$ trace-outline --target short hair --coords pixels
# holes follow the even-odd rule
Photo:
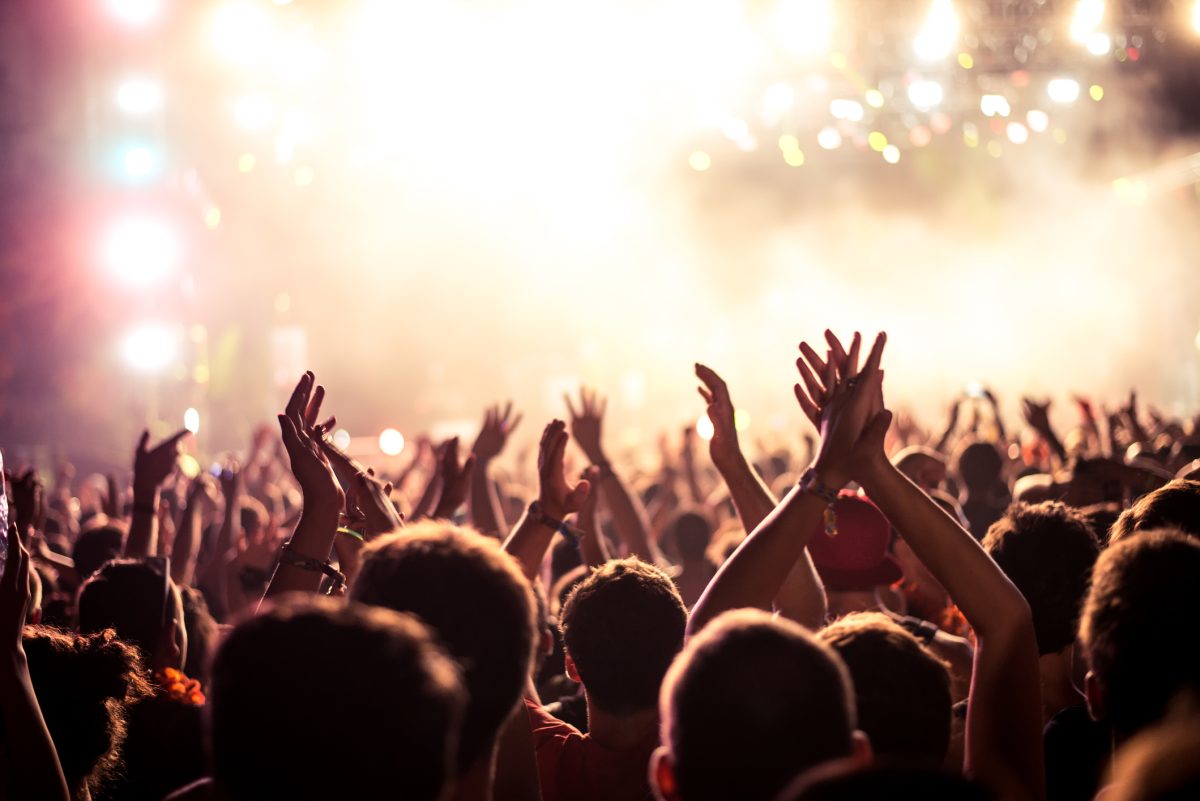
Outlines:
[[[673,542],[676,550],[681,558],[686,561],[700,561],[706,559],[706,551],[711,541],[713,532],[712,525],[706,517],[698,512],[686,510],[675,516],[668,525],[668,540]]]
[[[680,797],[686,801],[715,801],[736,798],[746,801],[769,801],[798,773],[812,766],[852,754],[856,719],[853,687],[846,667],[834,651],[796,623],[774,618],[762,611],[743,609],[722,614],[688,642],[669,670],[660,695],[663,741],[671,755]]]
[[[85,636],[44,626],[27,626],[24,631],[23,643],[30,675],[47,728],[52,738],[66,779],[73,795],[83,786],[94,796],[121,767],[121,748],[126,736],[126,706],[152,694],[152,688],[138,653],[133,647],[121,641],[111,629]]]
[[[1118,737],[1125,738],[1161,718],[1169,703],[1181,690],[1200,688],[1200,639],[1194,635],[1200,615],[1200,542],[1177,531],[1148,531],[1109,546],[1097,560],[1081,617],[1080,636],[1090,668],[1102,694],[1104,711]]]
[[[847,759],[814,768],[798,776],[786,790],[777,797],[776,801],[855,801],[878,798],[918,798],[922,801],[994,801],[993,796],[977,782],[955,774],[922,766],[915,766],[883,760],[864,768],[853,760]]]
[[[1185,479],[1175,479],[1140,498],[1121,514],[1112,527],[1109,539],[1110,543],[1117,543],[1140,531],[1167,528],[1172,528],[1200,538],[1200,481]]]
[[[978,490],[986,490],[1001,478],[1003,461],[998,449],[990,443],[976,440],[963,445],[954,454],[954,471],[968,488]]]
[[[562,608],[561,627],[566,651],[574,662],[590,700],[599,708],[614,715],[627,715],[654,707],[664,675],[682,646],[687,622],[687,609],[674,583],[663,571],[634,557],[611,561],[593,571],[571,591]]]
[[[817,637],[835,650],[848,668],[854,688],[859,728],[867,734],[877,755],[935,767],[942,763],[950,743],[952,698],[949,666],[931,652],[909,632],[879,612],[860,612],[843,617],[818,632]]]
[[[367,799],[396,798],[436,801],[452,780],[455,738],[465,698],[457,670],[427,627],[413,617],[388,610],[314,596],[294,597],[236,625],[216,652],[209,703],[211,750],[215,782],[231,801],[244,801],[273,797],[315,801],[335,797]],[[316,769],[332,761],[344,766],[339,770]]]
[[[468,698],[459,747],[458,772],[465,772],[493,743],[500,729],[524,693],[538,637],[532,589],[512,558],[501,550],[497,542],[474,531],[443,522],[427,521],[378,538],[364,548],[362,566],[350,594],[354,600],[417,615],[436,632],[442,643],[460,665]]]
[[[72,557],[76,571],[80,581],[85,581],[105,563],[121,556],[126,534],[122,527],[112,524],[104,524],[85,528],[78,536],[72,549]]]
[[[79,630],[84,633],[94,633],[110,628],[115,629],[120,638],[140,649],[144,659],[151,660],[157,653],[168,630],[168,623],[175,619],[181,603],[177,591],[168,590],[164,599],[164,578],[144,561],[137,559],[119,559],[106,562],[81,588],[78,601]],[[167,578],[168,588],[174,586]]]
[[[991,525],[981,544],[1029,603],[1040,655],[1056,653],[1075,642],[1080,609],[1090,580],[1092,570],[1100,551],[1099,543],[1089,523],[1080,511],[1057,501],[1049,501],[1036,504],[1013,503],[1000,519]]]

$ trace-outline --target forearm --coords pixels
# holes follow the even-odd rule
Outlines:
[[[307,500],[287,548],[297,557],[324,563],[329,559],[337,529],[339,510],[335,503],[317,503],[309,504]],[[290,592],[318,593],[324,573],[281,561],[270,581],[265,596],[269,598]]]
[[[532,582],[539,574],[542,562],[553,538],[554,529],[534,519],[527,510],[522,516],[507,539],[503,543],[502,549],[516,559],[526,578]]]
[[[177,585],[188,586],[192,583],[199,546],[198,533],[200,512],[192,503],[185,510],[183,518],[173,543],[171,557],[171,576]]]
[[[627,554],[652,564],[658,562],[658,551],[650,536],[648,523],[645,511],[640,502],[634,498],[618,475],[613,471],[606,461],[602,460],[596,464],[601,467],[599,486],[617,532]]]
[[[427,483],[416,505],[413,509],[411,517],[414,522],[430,516],[433,512],[439,498],[439,477],[437,471],[431,473]]]
[[[152,489],[135,489],[132,519],[125,545],[124,556],[128,558],[143,558],[156,552],[157,536],[157,513],[159,498],[159,491],[157,487]]]
[[[688,622],[688,636],[694,635],[715,617],[728,610],[749,607],[771,611],[773,601],[790,572],[801,557],[811,533],[820,522],[826,505],[823,500],[796,487],[769,513],[718,571],[693,609]]]
[[[580,513],[578,523],[581,534],[579,545],[580,554],[585,564],[589,567],[597,567],[606,563],[610,557],[599,527],[594,508],[590,514]]]
[[[488,474],[488,461],[478,460],[471,475],[468,499],[468,508],[472,525],[482,534],[499,538],[504,536],[504,524],[498,496],[493,483]]]
[[[18,648],[16,653],[8,654],[0,674],[0,710],[4,723],[4,744],[10,764],[18,767],[8,778],[8,797],[14,799],[34,798],[69,800],[70,794],[55,747],[41,712],[29,674],[24,652]]]

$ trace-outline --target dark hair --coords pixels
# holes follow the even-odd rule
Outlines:
[[[886,762],[874,764],[865,768],[846,759],[804,772],[775,801],[857,801],[861,799],[910,798],[925,801],[991,801],[994,797],[982,786],[963,777],[938,770]]]
[[[711,523],[704,515],[694,511],[682,511],[669,524],[668,539],[673,541],[679,556],[685,561],[699,561],[706,558],[706,551],[711,541],[713,531]]]
[[[994,445],[981,441],[972,441],[957,450],[954,458],[955,472],[969,489],[986,491],[1000,479],[1003,466],[1003,461],[1000,454]]]
[[[848,668],[854,686],[859,728],[867,734],[877,755],[933,767],[941,766],[950,742],[952,697],[949,666],[933,654],[910,633],[881,613],[863,612],[845,616],[818,632],[817,637],[835,650]]]
[[[510,556],[500,550],[497,542],[473,531],[438,522],[424,522],[376,539],[364,549],[362,566],[350,596],[355,600],[417,615],[432,628],[461,667],[469,698],[463,723],[457,768],[465,772],[493,743],[500,728],[523,695],[538,634],[534,619],[535,602],[529,585]]]
[[[415,618],[387,610],[322,598],[296,596],[238,624],[223,642],[215,658],[209,711],[214,780],[232,801],[269,798],[310,799],[348,798],[377,799],[400,797],[430,801],[441,798],[451,778],[456,739],[464,698],[457,668],[437,644],[431,631]]]
[[[686,801],[770,801],[799,771],[852,753],[855,712],[853,690],[847,669],[835,652],[799,625],[756,610],[737,610],[721,615],[690,640],[671,667],[664,682],[660,704],[663,723],[663,739],[670,752],[680,797]]]
[[[82,587],[78,601],[79,629],[84,633],[93,633],[109,628],[115,629],[120,638],[140,649],[143,659],[148,661],[154,657],[168,631],[168,624],[175,619],[176,605],[179,601],[175,592],[167,592],[164,610],[164,578],[144,561],[135,559],[120,559],[107,562]]]
[[[26,626],[23,639],[31,677],[41,710],[72,794],[84,785],[93,796],[121,766],[121,747],[126,735],[126,705],[151,694],[152,690],[137,651],[117,638],[112,629],[86,636],[42,626]]]
[[[1166,530],[1140,534],[1111,545],[1097,560],[1081,618],[1080,635],[1091,670],[1103,696],[1104,712],[1119,738],[1126,737],[1161,718],[1169,703],[1182,689],[1200,689],[1200,639],[1193,634],[1200,616],[1200,542],[1179,532]]]
[[[1200,481],[1185,479],[1175,479],[1138,499],[1133,505],[1124,511],[1113,525],[1109,539],[1110,543],[1117,543],[1140,531],[1164,528],[1173,528],[1200,538]]]
[[[107,524],[87,528],[80,533],[72,549],[72,558],[80,582],[85,581],[105,563],[120,556],[124,545],[125,530],[117,525]]]
[[[1034,504],[1015,503],[989,529],[981,544],[1026,599],[1030,607],[1040,655],[1055,653],[1075,642],[1080,610],[1100,548],[1096,537],[1087,519],[1077,510],[1055,500]]]
[[[566,652],[574,662],[590,699],[600,708],[614,715],[627,715],[654,707],[664,675],[682,646],[687,619],[687,610],[675,585],[663,571],[634,557],[621,560],[611,560],[595,570],[573,589],[563,606],[561,625]]]

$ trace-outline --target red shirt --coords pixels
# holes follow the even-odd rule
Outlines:
[[[648,778],[650,758],[658,743],[657,736],[651,736],[645,741],[629,749],[615,750],[604,747],[574,727],[552,716],[539,705],[525,699],[531,726],[543,801],[647,801],[653,797]]]

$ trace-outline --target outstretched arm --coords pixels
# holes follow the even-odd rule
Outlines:
[[[179,442],[191,433],[185,429],[178,432],[152,449],[147,449],[149,431],[143,431],[135,450],[133,487],[134,495],[132,520],[125,546],[124,555],[130,558],[140,558],[157,553],[157,521],[160,487],[175,467]]]
[[[501,537],[507,535],[507,525],[496,487],[488,473],[488,466],[504,449],[512,432],[521,421],[522,415],[518,412],[514,417],[511,401],[503,409],[498,405],[490,407],[485,411],[484,423],[472,447],[472,453],[476,460],[470,479],[468,504],[471,520],[476,529],[488,536]]]
[[[661,557],[651,536],[646,512],[639,499],[635,497],[612,467],[602,447],[601,438],[602,421],[606,408],[606,400],[581,387],[578,411],[568,395],[565,399],[571,419],[571,435],[592,464],[599,469],[598,486],[604,497],[618,535],[628,554],[652,564],[657,564]]]

